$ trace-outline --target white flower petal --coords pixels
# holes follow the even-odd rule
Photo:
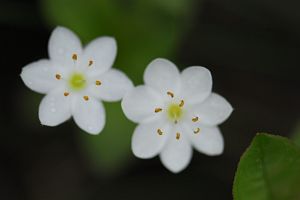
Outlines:
[[[224,149],[224,140],[222,135],[218,127],[212,127],[200,126],[200,132],[196,134],[194,133],[194,129],[190,128],[191,129],[185,129],[189,132],[188,134],[190,137],[191,142],[196,149],[200,152],[207,155],[212,156],[214,156],[222,154]]]
[[[164,146],[165,143],[170,133],[170,127],[168,123],[164,123],[161,121],[154,121],[150,123],[140,124],[138,125],[135,130],[132,137],[132,150],[135,156],[139,157],[140,158],[151,158],[159,154],[159,153]],[[159,135],[157,131],[158,129],[162,129],[160,130],[163,131],[163,135]]]
[[[165,167],[169,170],[174,173],[177,173],[183,170],[187,167],[191,160],[193,151],[190,143],[188,139],[186,134],[180,131],[181,133],[180,139],[178,141],[175,137],[175,133],[174,131],[174,136],[173,138],[171,134],[169,137],[167,143],[160,154],[160,157],[161,161]]]
[[[74,120],[79,127],[85,131],[91,134],[95,135],[100,133],[104,127],[105,123],[105,111],[102,102],[97,101],[94,97],[89,97],[89,100],[84,100],[83,97],[82,97],[78,95],[74,100],[73,104],[72,105],[72,111]]]
[[[81,54],[82,50],[81,42],[80,41],[78,37],[70,30],[64,27],[58,27],[53,30],[53,31],[50,37],[48,45],[48,51],[50,59],[54,61],[56,63],[61,64],[74,65],[72,58],[73,53],[77,54]]]
[[[89,91],[90,91],[92,95],[105,101],[118,101],[122,99],[125,94],[133,88],[133,85],[131,81],[124,73],[119,70],[115,69],[110,69],[110,70],[98,76],[93,78],[94,79],[94,83],[90,86]],[[96,81],[100,81],[102,85],[96,85]]]
[[[21,77],[26,86],[30,88],[30,89],[39,93],[46,93],[50,91],[52,89],[60,83],[57,79],[56,81],[55,75],[57,72],[55,68],[49,60],[43,59],[29,64],[22,68]]]
[[[155,108],[159,107],[163,105],[162,100],[158,94],[153,89],[143,85],[135,88],[129,91],[124,97],[121,103],[123,111],[127,117],[128,118],[134,122],[138,123],[143,122],[159,117],[165,113],[159,112],[161,113],[156,113],[154,112]]]
[[[168,91],[170,91],[176,94],[179,91],[180,87],[180,74],[176,66],[171,62],[169,60],[158,58],[151,62],[147,67],[144,73],[144,80],[145,84],[155,89],[160,92],[160,93],[165,95]]]
[[[223,122],[229,117],[233,110],[232,106],[229,103],[226,99],[219,95],[215,93],[212,93],[205,101],[192,107],[194,115],[199,117],[201,122],[201,123],[212,126],[220,124]]]
[[[115,59],[117,51],[117,47],[115,39],[111,37],[101,37],[94,40],[87,45],[84,50],[83,55],[83,62],[88,66],[89,61],[92,61],[93,63],[90,67],[88,71],[89,75],[97,75],[102,73],[106,71],[111,68]]]
[[[70,118],[71,116],[71,109],[70,104],[71,100],[70,97],[65,97],[64,94],[65,91],[64,88],[59,88],[52,91],[43,98],[40,104],[39,109],[39,118],[42,125],[52,126],[56,126],[64,122]]]
[[[211,74],[209,70],[203,67],[194,66],[186,69],[181,73],[182,87],[181,94],[185,100],[189,103],[193,104],[195,103],[199,103],[206,99],[211,93],[212,87],[212,78]]]

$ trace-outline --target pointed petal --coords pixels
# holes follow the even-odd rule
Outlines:
[[[190,138],[191,142],[196,149],[200,152],[207,155],[212,156],[214,156],[222,154],[224,149],[224,140],[222,135],[218,127],[214,126],[214,127],[201,126],[200,128],[200,132],[196,134],[194,133],[194,129],[190,128],[191,129],[186,129]]]
[[[90,66],[88,72],[91,75],[98,75],[106,71],[111,68],[115,59],[117,51],[117,47],[115,39],[111,37],[101,37],[94,40],[87,45],[84,50],[83,55],[83,61],[87,66],[90,60],[94,63]]]
[[[170,91],[176,94],[179,90],[180,84],[180,74],[176,66],[171,62],[169,60],[158,58],[151,62],[147,67],[144,74],[144,81],[146,85],[151,87],[153,88],[162,94],[166,94],[167,91]]]
[[[132,137],[132,150],[135,156],[146,159],[151,158],[159,154],[159,153],[163,147],[170,133],[170,128],[168,124],[160,121],[154,121],[150,123],[140,124],[138,125],[135,130]],[[162,129],[160,130],[164,132],[160,136],[157,132],[158,129]]]
[[[195,67],[190,67],[184,70],[181,75],[182,85],[182,95],[186,101],[192,104],[196,103],[200,103],[204,100],[211,94],[212,86],[212,79],[211,74],[209,70],[203,67],[193,66]]]
[[[70,97],[65,97],[64,94],[65,91],[64,88],[59,88],[52,91],[43,98],[40,104],[39,109],[39,118],[42,125],[52,126],[56,126],[64,122],[70,118],[71,116],[71,111],[70,104],[71,102]]]
[[[133,89],[133,85],[131,81],[124,73],[119,70],[115,69],[110,69],[110,70],[98,76],[93,78],[94,82],[95,83],[92,83],[89,89],[92,95],[102,100],[107,101],[117,101],[121,100],[126,93],[132,89]],[[96,84],[96,81],[99,81],[100,86]]]
[[[162,106],[163,104],[162,100],[158,94],[153,89],[143,85],[144,86],[139,86],[133,89],[126,94],[123,99],[121,103],[123,111],[127,117],[128,118],[134,122],[138,123],[147,121],[161,116],[162,112],[160,113],[156,113],[154,112],[155,108]]]
[[[59,64],[66,64],[68,65],[73,64],[72,56],[75,52],[75,54],[81,54],[82,50],[81,42],[80,41],[76,34],[74,33],[70,30],[64,27],[58,27],[53,30],[53,31],[50,37],[48,45],[48,51],[50,59]]]
[[[105,111],[102,102],[97,101],[94,97],[89,97],[89,100],[85,100],[80,96],[78,95],[74,100],[72,106],[72,111],[74,120],[79,127],[85,131],[91,134],[95,135],[100,133],[104,127],[105,123]]]
[[[45,59],[44,59],[29,64],[22,68],[21,77],[26,86],[30,88],[30,89],[39,93],[46,93],[48,92],[55,87],[60,83],[57,79],[56,81],[55,75],[57,71],[50,61]]]
[[[229,117],[233,110],[232,106],[230,104],[226,99],[219,95],[215,93],[212,93],[205,101],[201,103],[194,106],[193,109],[194,115],[199,117],[201,121],[201,123],[212,126],[217,125],[222,123]]]
[[[181,134],[180,138],[178,141],[175,137],[175,132],[173,138],[170,134],[170,136],[167,143],[163,149],[160,155],[160,156],[161,161],[165,167],[169,170],[174,173],[177,173],[183,170],[187,167],[191,160],[192,156],[192,149],[191,144],[190,144],[186,134],[180,130]]]

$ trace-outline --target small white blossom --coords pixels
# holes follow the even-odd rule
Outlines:
[[[116,101],[121,100],[125,93],[133,87],[132,83],[123,72],[111,68],[116,56],[117,47],[114,38],[108,37],[100,37],[94,40],[83,49],[79,39],[73,32],[66,28],[62,27],[57,27],[52,33],[48,45],[49,59],[43,59],[29,64],[22,69],[21,77],[27,87],[39,93],[46,94],[39,106],[39,117],[41,124],[49,126],[55,126],[61,124],[73,116],[74,120],[80,128],[91,134],[99,134],[105,125],[105,111],[100,100],[109,101]]]
[[[175,65],[169,61],[164,59],[156,59],[147,66],[144,75],[144,79],[145,85],[138,86],[125,95],[122,101],[122,108],[126,116],[134,122],[139,123],[134,132],[132,139],[132,149],[135,156],[145,159],[154,157],[159,154],[161,161],[166,168],[175,173],[179,172],[186,168],[191,160],[193,151],[192,147],[205,154],[212,156],[221,154],[223,152],[224,144],[223,138],[217,126],[227,119],[232,111],[232,107],[224,98],[217,94],[211,92],[212,88],[212,78],[209,70],[203,67],[194,66],[186,69],[180,73]]]

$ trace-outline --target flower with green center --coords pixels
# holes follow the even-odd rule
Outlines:
[[[91,134],[99,134],[105,125],[105,112],[101,100],[108,101],[116,101],[121,100],[125,93],[133,87],[132,83],[123,72],[116,69],[111,68],[115,58],[117,49],[115,39],[108,37],[104,37],[96,38],[83,49],[79,38],[71,31],[62,27],[58,27],[53,31],[49,41],[48,48],[50,59],[43,59],[29,64],[22,69],[21,77],[27,87],[39,93],[47,94],[43,99],[39,108],[39,119],[43,125],[54,126],[61,124],[73,116],[74,120],[80,128]]]
[[[148,65],[145,71],[144,78],[145,85],[138,86],[126,94],[122,101],[122,108],[126,116],[134,122],[139,123],[133,134],[132,141],[132,148],[133,152],[137,157],[145,159],[159,155],[164,166],[171,171],[175,173],[179,172],[187,167],[192,157],[192,147],[205,154],[212,156],[222,154],[224,146],[223,138],[217,126],[227,119],[230,115],[232,111],[232,107],[224,98],[217,94],[212,92],[212,78],[209,70],[203,67],[194,66],[186,69],[180,73],[175,65],[166,59],[156,59]]]

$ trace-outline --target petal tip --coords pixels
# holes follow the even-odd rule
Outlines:
[[[150,159],[155,157],[155,155],[152,155],[150,156],[142,153],[137,150],[136,150],[133,148],[132,147],[132,151],[135,157],[142,159]]]
[[[43,127],[44,126],[54,127],[60,124],[57,123],[51,123],[48,121],[47,121],[44,119],[40,117],[39,116],[40,123]]]
[[[81,125],[80,125],[76,122],[75,122],[81,130],[82,130],[87,133],[91,135],[95,135],[95,136],[100,134],[104,128],[104,124],[101,128],[100,126],[98,127],[85,127]]]
[[[214,149],[211,149],[211,150],[204,152],[202,151],[200,152],[208,156],[219,156],[223,154],[224,150],[224,146],[222,146],[222,147]]]
[[[173,167],[163,164],[166,169],[175,174],[178,174],[186,169],[188,165],[180,167]]]

